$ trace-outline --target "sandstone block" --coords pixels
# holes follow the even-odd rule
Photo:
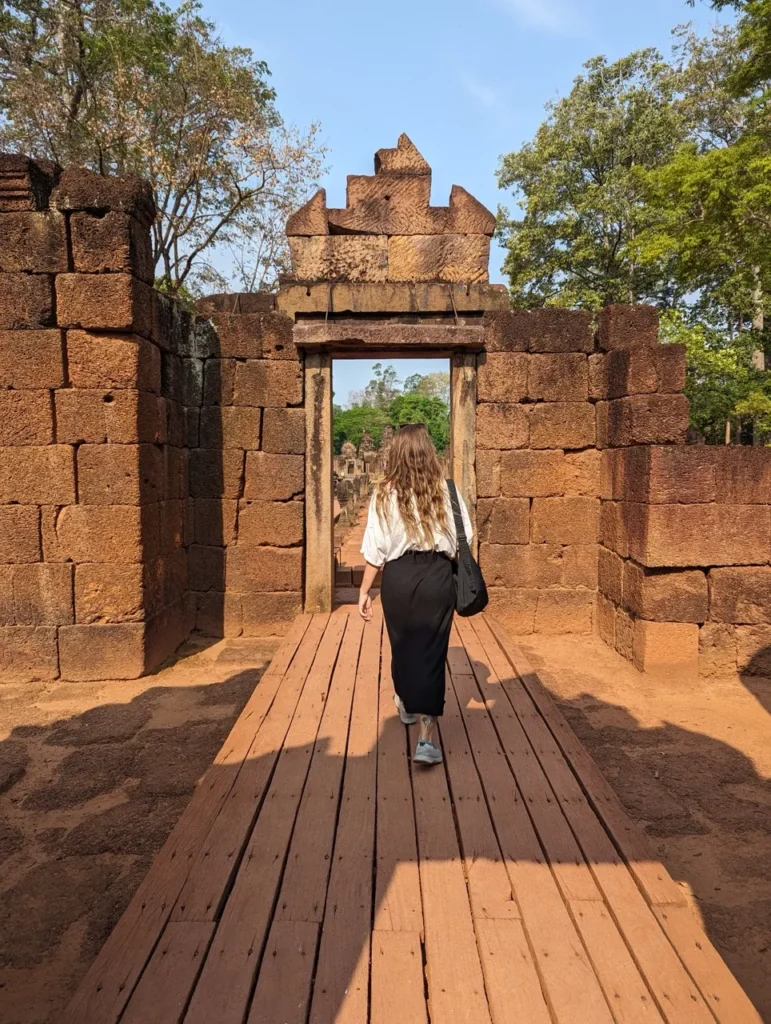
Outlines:
[[[393,235],[387,238],[387,279],[391,281],[412,281],[487,282],[488,271],[490,240],[487,235]],[[370,278],[377,281],[382,278]]]
[[[295,454],[302,455],[305,451],[305,409],[266,408],[263,415],[263,425],[262,448],[265,452],[277,454]]]
[[[238,516],[238,546],[255,546],[290,547],[302,543],[304,534],[304,502],[298,501],[275,502],[271,501],[259,501],[241,504]]]
[[[45,274],[9,274],[0,276],[0,330],[36,329],[53,326],[55,322],[53,295],[53,277]]]
[[[563,451],[537,451],[525,450],[505,452],[501,454],[500,485],[504,495],[513,497],[517,496],[528,497],[556,495],[563,494],[565,487],[565,457]]]
[[[741,625],[736,627],[737,667],[740,672],[750,676],[760,676],[767,677],[771,676],[771,625]]]
[[[290,237],[289,242],[293,268],[295,278],[300,281],[323,281],[341,279],[352,281],[386,281],[388,273],[388,240],[386,236],[344,235],[331,235],[308,237]]]
[[[194,502],[194,529],[195,543],[200,545],[219,546],[228,545],[234,540],[235,536],[238,503],[236,499],[204,498],[196,498]]]
[[[148,338],[152,332],[152,314],[153,306],[152,289],[146,284],[127,274],[59,274],[56,279],[57,315],[60,326],[91,329],[132,332]]]
[[[535,353],[587,353],[592,351],[594,346],[590,315],[584,312],[548,307],[519,314],[528,336],[528,351]]]
[[[228,292],[209,295],[196,300],[195,309],[202,316],[207,317],[214,313],[220,312],[235,313],[267,313],[275,310],[276,302],[276,295],[269,292]],[[288,232],[292,233],[303,234],[306,232]],[[314,235],[318,232],[307,232]]]
[[[500,470],[501,462],[501,455],[500,451],[477,448],[476,453],[476,473],[477,493],[479,497],[497,497],[501,492]]]
[[[562,585],[564,572],[564,557],[562,549],[555,545],[540,544],[508,545],[492,544],[482,542],[479,549],[479,559],[481,568],[488,586],[545,588]]]
[[[32,160],[22,154],[0,154],[0,213],[23,211],[42,211],[48,209],[50,193],[56,183],[60,170],[52,161],[42,160]]]
[[[278,407],[298,405],[303,401],[303,377],[299,365],[293,362],[273,360],[249,360],[237,363],[235,376],[234,397],[235,404],[245,406]]]
[[[303,456],[279,455],[263,452],[249,452],[246,457],[246,483],[243,497],[248,500],[285,501],[302,494],[304,490],[304,478],[305,468]]]
[[[82,443],[101,444],[107,442],[116,444],[163,443],[166,439],[166,411],[164,401],[156,395],[125,390],[116,392],[90,390],[66,389],[55,393],[57,439],[60,443],[77,444]]]
[[[49,391],[20,390],[22,391],[0,391],[0,446],[46,445],[54,442],[52,397]]]
[[[584,634],[592,632],[594,610],[596,595],[592,593],[566,590],[541,590],[538,595],[534,627],[535,633],[562,634]]]
[[[631,448],[620,463],[621,471],[619,475],[623,483],[623,493],[627,500],[640,501],[656,504],[693,504],[724,500],[718,491],[716,473],[722,450],[700,445]]]
[[[483,317],[485,348],[487,354],[506,352],[526,352],[528,348],[527,312],[504,310],[489,310],[485,312]]]
[[[39,504],[69,504],[75,501],[74,450],[67,445],[45,445],[47,446],[11,447],[0,448],[0,503]]]
[[[291,236],[304,236],[325,235],[329,233],[327,218],[326,192],[323,188],[318,190],[302,207],[291,214],[286,223],[286,235]],[[198,306],[200,312],[205,313],[209,311],[205,308],[201,308],[200,299]]]
[[[159,502],[160,541],[160,554],[165,554],[174,552],[185,544],[184,537],[186,502],[182,497]]]
[[[659,393],[679,393],[684,390],[686,383],[686,350],[685,345],[668,343],[660,345],[655,348],[656,367]]]
[[[552,402],[535,404],[530,410],[530,446],[535,449],[578,449],[594,446],[596,437],[594,406],[588,403],[571,403]]]
[[[214,325],[218,341],[218,353],[219,357],[249,358],[262,358],[262,315],[258,313],[251,314],[237,313],[216,313],[211,316],[211,320]]]
[[[94,334],[86,331],[70,330],[67,334],[67,351],[70,382],[77,388],[133,389],[161,393],[161,357],[159,349],[150,342],[136,335],[104,334]]]
[[[598,584],[600,593],[615,606],[620,606],[623,602],[624,560],[614,552],[600,545],[599,551],[598,574]]]
[[[36,273],[57,273],[68,270],[65,221],[61,214],[53,211],[43,212],[27,212],[5,213],[0,221],[2,240],[0,247],[0,272],[5,273],[31,272]]]
[[[57,639],[56,627],[28,626],[0,627],[0,678],[6,681],[24,681],[47,680],[57,678],[59,674]]]
[[[185,357],[163,351],[161,361],[161,392],[163,396],[178,402],[182,405],[196,407],[201,404],[203,391],[203,360]]]
[[[599,498],[601,489],[600,477],[601,463],[601,453],[593,449],[588,449],[584,451],[566,453],[564,461],[564,490],[567,495],[585,495]]]
[[[155,523],[156,539],[152,538],[153,519],[152,510],[129,506],[72,505],[53,512],[44,540],[46,559],[62,559],[80,563],[101,563],[122,564],[141,562],[157,551],[157,518]]]
[[[561,547],[562,569],[562,585],[566,588],[582,588],[596,591],[598,587],[598,560],[599,548],[597,544],[573,544]]]
[[[201,592],[212,591],[225,592],[225,549],[220,546],[204,546],[194,545],[189,548],[189,586],[192,591]]]
[[[89,273],[120,272],[130,274],[151,285],[154,279],[154,267],[149,231],[134,218],[118,211],[110,211],[101,215],[84,212],[73,213],[70,222],[74,268],[77,273]]]
[[[684,345],[656,345],[638,345],[632,348],[615,350],[590,356],[590,397],[606,400],[636,395],[655,393],[665,394],[682,392],[685,386],[686,360]]]
[[[757,447],[723,446],[714,451],[715,461],[715,480],[716,500],[722,503],[733,504],[771,504],[771,449],[767,447]]]
[[[551,354],[537,354],[528,356],[528,380],[527,389],[528,397],[534,401],[561,402],[580,402],[588,400],[588,359],[583,353],[568,352]]]
[[[202,448],[237,448],[247,450],[258,450],[260,446],[261,424],[262,409],[257,408],[232,406],[204,408],[201,413],[200,430],[200,442]],[[305,414],[300,410],[301,415]]]
[[[196,615],[196,602],[194,594],[187,594],[184,598],[172,605],[165,608],[146,623],[145,630],[145,672],[150,672],[166,661],[187,638],[195,627]]]
[[[607,427],[598,428],[598,447],[615,447],[656,444],[682,444],[686,441],[689,419],[689,401],[684,395],[640,395],[613,400],[607,403]],[[605,403],[599,402],[598,407],[598,425],[600,409]]]
[[[418,211],[429,207],[431,180],[430,174],[398,173],[388,173],[373,176],[351,175],[347,176],[346,204],[349,208],[365,203],[382,201],[393,202],[401,208],[408,208]]]
[[[235,379],[236,359],[225,359],[213,358],[205,360],[204,369],[204,381],[203,404],[209,406],[232,405]]]
[[[190,495],[195,498],[237,498],[240,492],[244,468],[244,453],[239,449],[195,449],[190,452],[189,466],[190,488]]]
[[[598,319],[598,342],[601,350],[626,349],[639,345],[653,345],[657,343],[659,322],[658,313],[655,307],[647,305],[609,305],[600,311]]]
[[[430,177],[430,167],[406,133],[402,133],[397,141],[397,146],[392,148],[382,148],[375,153],[375,170],[378,175],[385,174],[426,175]]]
[[[699,675],[708,678],[724,678],[735,674],[737,669],[737,651],[736,626],[719,623],[707,622],[699,629]]]
[[[3,560],[7,563],[27,563],[40,561],[42,555],[40,537],[40,515],[38,507],[34,505],[0,505],[0,550]]]
[[[488,592],[489,596],[489,613],[506,628],[509,633],[515,635],[525,635],[532,634],[534,630],[535,615],[539,591],[534,589],[517,587],[506,588],[502,587],[490,587]]]
[[[533,543],[572,544],[587,544],[596,543],[598,539],[600,503],[599,499],[582,496],[572,497],[537,497],[533,499],[531,537]]]
[[[2,604],[4,611],[0,613],[5,619],[2,625],[35,626],[57,626],[73,622],[72,581],[72,565],[38,563],[10,565],[3,586]]]
[[[236,547],[230,549],[227,568],[227,589],[237,593],[264,593],[287,591],[299,592],[302,588],[302,560],[303,552],[301,548],[253,547]]]
[[[149,504],[159,501],[164,495],[164,462],[162,452],[153,444],[84,444],[79,447],[77,455],[79,499],[82,504],[127,505]]]
[[[95,563],[77,566],[75,570],[75,617],[77,623],[114,623],[128,621],[141,621],[144,617],[143,569],[141,565],[117,565]]]
[[[645,522],[638,535],[630,539],[630,554],[640,563],[650,567],[665,566],[718,566],[767,563],[771,557],[771,508],[766,506],[736,505],[730,507],[730,511],[721,505],[703,504],[699,505],[652,505],[646,508]]]
[[[638,618],[634,622],[633,637],[633,663],[639,671],[661,673],[676,673],[678,677],[695,678],[698,672],[699,636],[699,626],[693,623],[653,622]]]
[[[275,312],[268,312],[262,315],[262,358],[293,360],[298,360],[298,352],[293,340],[293,320],[283,313]]]
[[[494,499],[479,499],[477,503],[477,530],[479,540],[495,544],[525,544],[529,543],[530,521],[530,501],[526,498],[498,498]]]
[[[223,637],[233,637],[242,635],[242,595],[236,595],[213,592],[197,594],[197,612],[195,629],[206,636]]]
[[[134,217],[144,224],[149,226],[156,214],[151,185],[146,179],[134,176],[105,176],[80,167],[73,167],[63,171],[51,198],[51,205],[57,209],[66,210],[118,211]]]
[[[615,618],[615,644],[616,650],[619,654],[630,662],[634,660],[634,653],[635,631],[634,620],[631,615],[622,608],[617,608]]]
[[[595,618],[595,624],[597,633],[602,640],[611,648],[615,648],[615,634],[616,612],[614,604],[600,592],[597,595],[597,600]]]
[[[709,572],[709,618],[714,621],[743,624],[771,623],[771,566],[738,566],[734,568],[715,568]]]
[[[630,560],[624,565],[624,606],[637,617],[655,621],[698,623],[704,623],[708,616],[708,603],[707,580],[705,573],[695,570],[658,572],[647,569]]]
[[[40,331],[0,331],[0,388],[25,389],[55,388],[63,385],[64,379],[62,335],[58,330]]]
[[[477,410],[477,447],[485,449],[513,449],[526,447],[528,443],[528,416],[525,406],[513,404],[481,404]]]
[[[298,592],[286,592],[282,593],[262,593],[254,595],[246,594],[242,595],[243,615],[243,636],[281,636],[285,634],[290,623],[302,611],[302,595]]]
[[[479,402],[504,403],[518,403],[527,397],[527,385],[528,357],[525,353],[507,352],[495,352],[481,355],[478,361],[477,384],[477,397]]]
[[[127,622],[118,624],[79,624],[60,627],[59,633],[59,652],[62,678],[79,681],[138,678],[145,671],[145,624]]]

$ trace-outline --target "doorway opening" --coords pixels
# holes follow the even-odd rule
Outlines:
[[[386,359],[361,358],[333,358],[332,363],[332,500],[335,604],[356,602],[365,564],[360,550],[366,523],[369,500],[374,488],[386,472],[391,441],[396,430],[406,423],[426,423],[446,475],[451,475],[452,426],[451,421],[451,367],[449,357]]]

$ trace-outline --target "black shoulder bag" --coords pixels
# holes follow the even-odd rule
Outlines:
[[[469,617],[482,611],[487,605],[489,600],[486,585],[480,569],[470,550],[464,527],[455,481],[447,479],[447,484],[450,496],[456,529],[458,554],[458,558],[454,566],[454,572],[456,587],[456,612],[463,617]]]

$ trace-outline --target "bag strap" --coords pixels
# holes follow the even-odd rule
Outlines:
[[[456,530],[457,545],[459,549],[461,541],[468,543],[460,507],[457,488],[455,482],[451,479],[447,479],[446,482],[450,496]]]

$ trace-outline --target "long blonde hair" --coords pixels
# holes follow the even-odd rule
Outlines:
[[[448,526],[443,476],[440,463],[426,426],[422,424],[409,424],[399,428],[391,443],[387,473],[377,487],[375,508],[382,523],[387,520],[387,509],[392,493],[396,494],[397,504],[409,542],[433,544],[435,530],[448,533]]]

